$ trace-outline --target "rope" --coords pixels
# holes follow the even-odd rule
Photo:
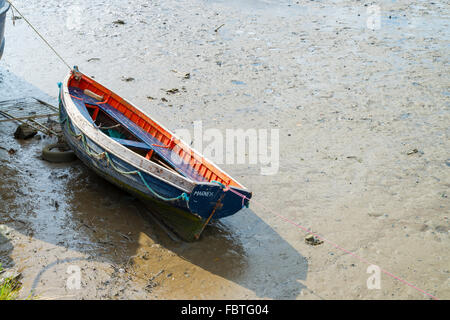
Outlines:
[[[94,123],[93,122],[95,128],[96,127],[97,129],[104,130],[113,129],[121,126],[122,125],[118,124],[111,126],[107,127],[103,127],[100,125],[98,126]]]
[[[134,175],[134,174],[138,175],[146,187],[153,195],[162,200],[169,202],[169,201],[184,200],[188,203],[189,201],[189,195],[184,192],[177,197],[173,198],[167,198],[159,194],[150,187],[140,171],[136,170],[130,171],[124,171],[117,167],[117,166],[112,160],[109,155],[106,151],[99,153],[92,152],[86,141],[86,137],[82,133],[76,134],[72,129],[69,124],[68,118],[67,117],[60,122],[61,124],[65,123],[69,133],[73,136],[77,138],[81,138],[83,148],[84,148],[88,155],[97,159],[101,159],[106,158],[107,165],[108,165],[112,168],[117,172],[123,175]]]
[[[10,0],[6,0],[12,7],[26,22],[34,31],[47,45],[57,56],[71,71],[72,69],[69,65],[61,56],[37,30],[19,10],[14,6]]]
[[[211,183],[215,183],[221,185],[219,186],[223,186],[222,187],[225,191],[229,190],[227,189],[228,187],[226,185],[218,181],[214,180],[212,180]]]

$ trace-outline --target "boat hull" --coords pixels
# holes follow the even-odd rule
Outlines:
[[[164,223],[184,240],[189,241],[198,239],[205,226],[212,220],[220,219],[234,214],[248,205],[251,193],[241,188],[223,184],[215,180],[207,181],[195,181],[156,163],[136,153],[104,133],[93,123],[85,105],[97,104],[69,91],[82,80],[71,81],[75,74],[71,72],[60,86],[59,105],[61,127],[67,143],[82,162],[102,177],[141,200],[146,207]],[[108,102],[102,102],[104,108],[113,108]],[[122,116],[118,115],[116,109],[115,117],[126,123]],[[87,83],[94,84],[93,79],[83,78]],[[127,127],[140,130],[128,122]],[[112,95],[111,91],[104,88],[106,94]],[[150,146],[161,147],[158,143]],[[241,185],[234,181],[234,185]]]
[[[5,28],[6,14],[10,7],[9,3],[3,0],[0,0],[0,58],[1,60],[4,51],[5,43],[5,39],[4,34]]]

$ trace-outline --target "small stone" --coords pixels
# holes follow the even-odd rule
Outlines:
[[[37,130],[36,130],[28,125],[26,124],[22,124],[18,126],[14,134],[14,137],[17,139],[28,139],[33,137],[37,134]]]
[[[323,243],[324,242],[312,234],[310,234],[305,237],[305,243],[309,244],[314,246],[319,245]]]

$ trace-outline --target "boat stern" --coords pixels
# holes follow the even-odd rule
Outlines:
[[[219,183],[203,183],[197,185],[190,194],[189,201],[189,209],[191,212],[200,216],[204,219],[220,219],[234,214],[241,210],[244,207],[248,207],[250,199],[252,196],[251,192],[233,187],[226,187]]]

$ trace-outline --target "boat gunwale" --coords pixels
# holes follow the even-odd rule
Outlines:
[[[185,148],[191,151],[193,156],[204,160],[215,169],[222,173],[232,180],[237,186],[230,185],[229,187],[240,190],[248,191],[249,190],[230,175],[222,169],[218,167],[215,163],[208,159],[195,149],[191,147],[183,140],[160,123],[152,117],[129,101],[119,95],[96,81],[83,74],[82,73],[83,78],[87,79],[88,82],[94,83],[98,85],[103,91],[109,91],[111,96],[115,96],[119,101],[121,100],[148,118],[154,123],[161,128],[167,133],[171,135],[178,143],[176,144],[181,143],[180,147]],[[173,175],[183,179],[195,185],[200,184],[211,183],[213,182],[207,181],[195,181],[179,174],[171,171],[164,167],[152,162],[144,157],[142,158],[147,161],[151,164],[163,169]],[[63,86],[68,89],[65,93],[69,94],[69,97],[72,103],[74,103],[70,97],[69,91],[67,86],[74,72],[70,71],[65,80]],[[124,148],[128,151],[131,151],[119,143],[110,139],[113,142]],[[94,128],[90,123],[86,120],[89,125]],[[79,109],[74,105],[77,111]],[[84,118],[81,112],[80,115]],[[106,134],[105,137],[109,137]],[[127,107],[126,105],[123,106]],[[137,156],[141,157],[140,155]]]

